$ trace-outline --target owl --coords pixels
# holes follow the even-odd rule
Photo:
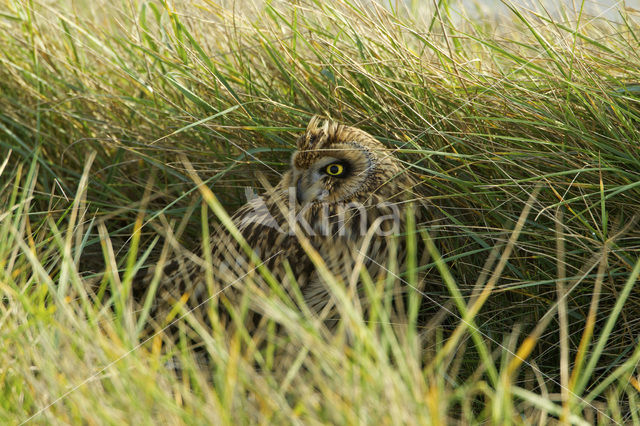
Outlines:
[[[261,264],[269,270],[278,286],[291,295],[296,287],[311,312],[329,311],[336,305],[326,279],[328,273],[341,285],[358,293],[363,267],[373,280],[386,274],[390,257],[395,258],[401,270],[405,262],[406,250],[403,236],[407,231],[407,214],[414,215],[416,224],[423,223],[428,206],[425,197],[418,195],[418,181],[395,155],[380,142],[363,130],[314,117],[297,141],[297,148],[291,158],[290,167],[275,186],[268,188],[262,196],[253,196],[231,218],[247,244],[239,242],[224,226],[218,226],[210,240],[211,256],[201,256],[202,262],[183,260],[174,262],[165,272],[166,276],[160,297],[170,302],[189,295],[191,307],[210,299],[221,299],[228,308],[238,303],[238,296],[250,280],[256,291],[268,292],[270,287],[255,269]],[[205,280],[207,272],[214,279]],[[206,258],[211,259],[211,265],[206,264]]]

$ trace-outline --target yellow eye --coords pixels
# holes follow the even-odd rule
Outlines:
[[[344,166],[341,164],[335,163],[333,163],[326,166],[325,171],[328,175],[333,176],[339,176],[343,174],[344,172]]]

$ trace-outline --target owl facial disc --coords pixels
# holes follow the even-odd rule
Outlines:
[[[295,159],[292,163],[293,175],[293,182],[296,192],[296,198],[299,204],[303,205],[310,202],[327,202],[332,203],[339,202],[348,198],[362,189],[373,167],[373,163],[365,148],[355,143],[336,144],[330,149],[316,151],[317,157],[305,168],[297,167]],[[300,154],[296,153],[293,158]]]

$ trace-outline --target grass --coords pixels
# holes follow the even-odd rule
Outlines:
[[[637,218],[640,195],[640,66],[637,11],[619,8],[615,22],[564,7],[555,15],[508,5],[508,20],[496,25],[444,0],[428,6],[343,1],[286,3],[270,2],[60,2],[6,0],[0,15],[0,339],[0,420],[4,423],[292,423],[546,423],[639,423],[638,342],[640,234]],[[391,147],[424,182],[449,217],[450,226],[428,247],[433,261],[387,282],[417,285],[418,275],[428,280],[428,315],[413,314],[406,325],[392,324],[380,283],[362,277],[373,309],[365,316],[335,280],[327,279],[339,302],[343,322],[336,333],[328,333],[314,316],[299,309],[285,295],[251,296],[270,319],[257,335],[205,326],[178,304],[168,318],[153,317],[153,291],[136,299],[135,271],[195,247],[215,221],[244,202],[244,187],[259,187],[259,172],[273,183],[287,167],[296,136],[313,114],[322,114],[366,130]],[[201,366],[191,344],[195,337],[211,360],[210,366]],[[147,331],[172,322],[181,339]],[[215,196],[193,183],[202,177]],[[419,237],[431,242],[428,231],[418,226]]]

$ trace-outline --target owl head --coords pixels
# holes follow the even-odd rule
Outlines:
[[[362,130],[315,117],[310,122],[304,134],[300,136],[297,142],[297,150],[293,155],[291,161],[290,186],[295,188],[297,201],[301,204],[317,202],[334,203],[368,198],[372,194],[391,195],[398,188],[399,180],[407,179],[405,171],[398,159],[376,139]]]

